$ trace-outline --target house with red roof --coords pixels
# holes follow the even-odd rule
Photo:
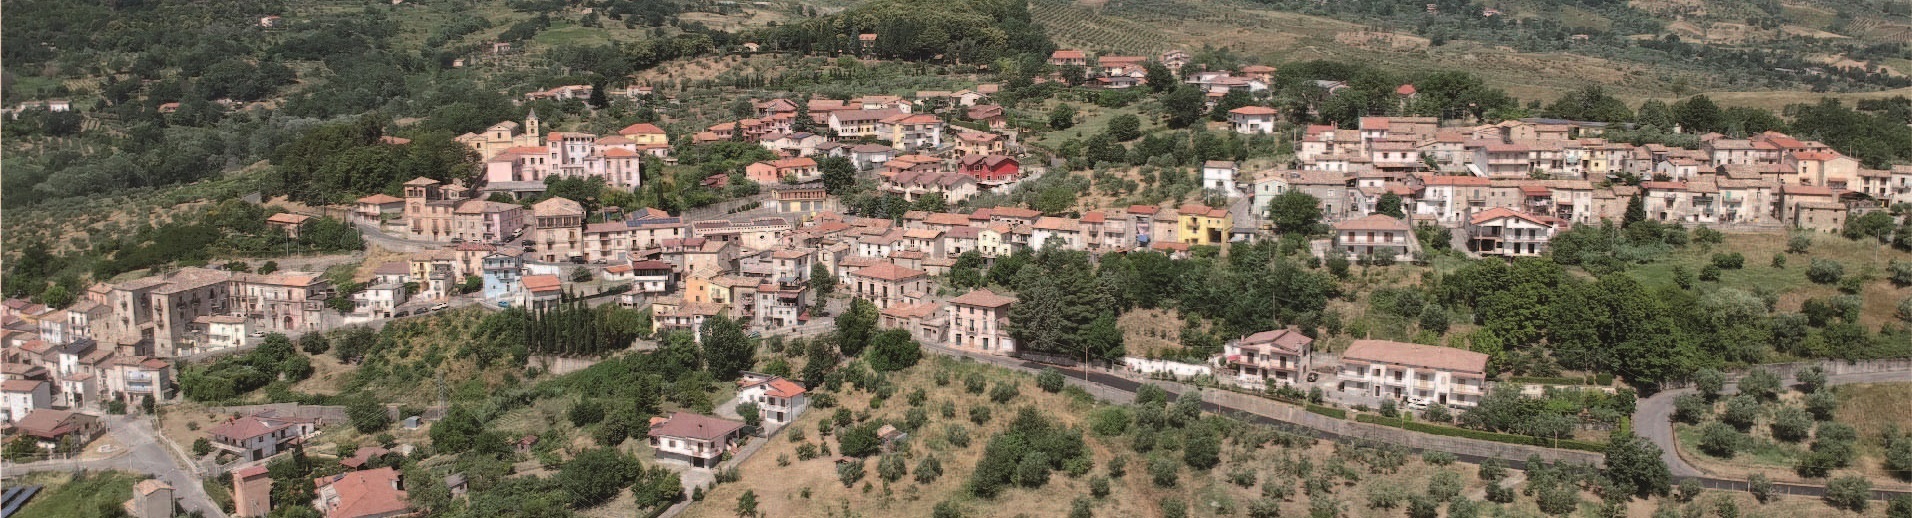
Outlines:
[[[1019,178],[1020,170],[1019,162],[1015,158],[1004,155],[994,154],[986,155],[966,155],[959,162],[959,172],[975,178],[980,183],[995,185],[1013,181]]]
[[[273,456],[315,433],[317,421],[312,419],[281,417],[272,412],[262,412],[257,414],[231,419],[209,430],[210,441],[215,448],[234,453],[247,461],[261,460]]]
[[[647,436],[658,457],[687,461],[694,467],[715,468],[723,455],[741,445],[743,436],[744,423],[684,412],[676,412],[667,418],[653,418]]]
[[[313,507],[323,513],[328,518],[384,518],[411,514],[407,493],[402,489],[400,472],[390,467],[371,470],[357,471],[314,479],[317,497],[313,502]]]
[[[1278,113],[1275,109],[1263,106],[1245,106],[1229,110],[1229,120],[1235,132],[1243,134],[1266,134],[1274,132]]]
[[[761,417],[765,422],[781,424],[793,421],[808,408],[807,390],[802,384],[777,376],[751,372],[744,372],[739,382],[738,403],[756,403]]]
[[[996,355],[1008,355],[1016,352],[1016,342],[1009,334],[1007,328],[1009,308],[1017,301],[1015,297],[1000,295],[985,289],[977,289],[951,300],[948,305],[949,325],[947,346],[956,349]]]
[[[1552,216],[1537,215],[1502,207],[1496,207],[1470,215],[1465,227],[1469,251],[1484,256],[1497,256],[1509,258],[1540,256],[1546,252],[1551,238],[1560,230],[1564,230],[1566,223]]]
[[[1048,61],[1051,66],[1088,66],[1087,56],[1082,50],[1068,49],[1054,51]]]
[[[1485,392],[1487,355],[1463,349],[1379,340],[1356,340],[1342,355],[1342,366],[1337,374],[1341,391],[1377,397],[1424,399],[1433,404],[1461,407],[1475,407]]]
[[[1258,332],[1225,344],[1224,353],[1225,365],[1235,373],[1237,383],[1248,388],[1261,389],[1273,384],[1296,385],[1308,370],[1312,339],[1304,334],[1294,325],[1281,329]]]

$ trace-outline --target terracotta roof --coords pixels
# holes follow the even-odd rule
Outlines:
[[[356,203],[365,204],[376,204],[380,205],[392,203],[402,203],[403,199],[381,193],[367,196],[358,199]]]
[[[390,466],[373,470],[357,471],[329,477],[322,477],[315,480],[315,485],[320,488],[331,487],[338,494],[338,502],[325,513],[329,517],[384,516],[401,513],[409,509],[406,492],[397,488],[400,474]]]
[[[1245,106],[1230,110],[1229,113],[1243,115],[1273,115],[1279,113],[1272,108],[1261,106]]]
[[[521,278],[520,282],[524,289],[530,292],[536,292],[553,291],[561,289],[562,283],[560,279],[554,275],[529,275]]]
[[[977,289],[951,300],[949,304],[992,308],[1013,304],[1017,299],[1009,296],[998,295],[986,289]]]
[[[273,223],[290,224],[297,225],[311,219],[312,217],[293,213],[286,212],[282,213],[278,213],[268,217],[266,221]]]
[[[906,280],[926,276],[925,272],[885,263],[871,266],[854,271],[854,275],[889,281],[895,281]]]
[[[786,379],[779,377],[771,379],[767,384],[766,394],[774,397],[791,398],[808,392],[804,387],[796,383]]]
[[[1345,360],[1392,364],[1468,373],[1483,373],[1488,358],[1486,354],[1455,348],[1434,346],[1379,340],[1356,340],[1341,356]]]
[[[1497,219],[1511,217],[1525,220],[1539,224],[1550,225],[1554,223],[1542,219],[1536,216],[1504,207],[1496,207],[1491,209],[1474,214],[1470,218],[1470,223],[1478,225]]]
[[[1083,51],[1070,49],[1066,50],[1058,50],[1053,52],[1050,59],[1083,59],[1087,57]]]
[[[743,423],[725,420],[713,417],[683,412],[675,412],[666,421],[652,426],[647,435],[653,437],[680,437],[708,441],[712,441],[734,433],[743,427]]]
[[[1336,230],[1398,230],[1403,231],[1410,230],[1410,226],[1405,221],[1383,214],[1373,214],[1363,217],[1334,223],[1332,227]]]
[[[1271,347],[1292,354],[1299,354],[1312,343],[1313,339],[1300,332],[1294,325],[1283,329],[1272,330],[1255,333],[1241,339],[1240,343],[1241,347],[1258,347],[1265,351]]]
[[[0,383],[0,392],[33,392],[47,382],[39,380],[11,379]]]

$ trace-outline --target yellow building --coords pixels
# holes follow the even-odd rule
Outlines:
[[[522,127],[518,122],[504,121],[493,125],[480,133],[467,133],[453,139],[470,147],[479,154],[481,161],[488,160],[506,150],[516,147],[544,147],[541,123],[534,109],[528,113]]]
[[[1184,205],[1178,209],[1178,242],[1190,245],[1226,245],[1233,226],[1232,214],[1226,208],[1213,208],[1203,205]]]

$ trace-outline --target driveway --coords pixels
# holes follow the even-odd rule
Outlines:
[[[108,435],[129,449],[120,455],[102,459],[77,461],[58,460],[6,465],[4,470],[9,476],[22,473],[46,471],[118,470],[153,475],[175,488],[175,494],[181,506],[189,512],[197,511],[206,516],[224,518],[225,514],[206,493],[198,477],[180,466],[164,444],[157,438],[149,420],[140,417],[124,416],[103,416]]]
[[[1639,401],[1633,419],[1635,432],[1661,448],[1663,461],[1667,464],[1672,475],[1676,477],[1707,477],[1711,474],[1687,462],[1679,453],[1671,418],[1674,412],[1673,400],[1682,395],[1696,393],[1697,389],[1686,388],[1663,391]],[[1859,383],[1912,381],[1912,373],[1904,370],[1828,375],[1828,385]],[[1737,380],[1726,383],[1720,393],[1728,395],[1737,393]],[[1791,376],[1782,380],[1789,386],[1798,382]]]

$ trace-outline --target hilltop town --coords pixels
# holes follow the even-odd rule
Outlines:
[[[0,285],[0,508],[28,516],[1298,516],[1912,516],[1912,188],[1912,101],[1884,90],[1900,77],[1875,66],[1763,75],[1798,101],[1776,111],[1691,92],[1636,97],[1592,82],[1539,99],[1518,99],[1472,70],[1426,70],[1181,44],[1073,45],[1121,40],[1049,3],[871,1],[840,5],[471,5],[476,22],[442,21],[465,7],[399,0],[368,6],[268,6],[209,16],[235,61],[200,51],[142,59],[96,40],[60,40],[76,51],[8,55],[47,64],[40,76],[9,74],[5,278]],[[117,15],[35,4],[31,29]],[[152,19],[189,23],[208,5],[124,6]],[[168,38],[144,21],[90,26],[129,38]],[[1805,93],[1838,81],[1856,97]],[[1565,40],[1611,46],[1610,33]]]

